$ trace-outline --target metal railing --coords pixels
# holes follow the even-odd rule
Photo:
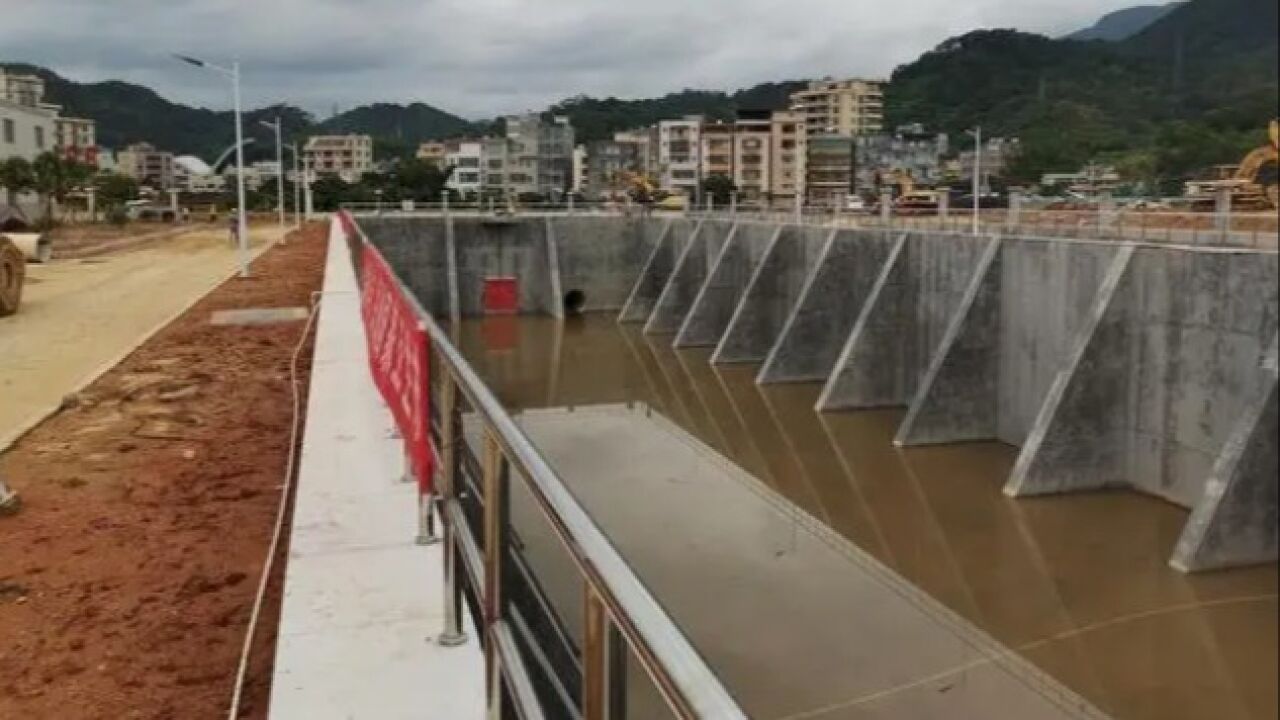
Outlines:
[[[400,281],[400,289],[419,315],[430,339],[433,394],[430,402],[431,434],[439,457],[438,492],[443,525],[445,626],[438,642],[447,647],[464,643],[463,602],[471,604],[484,648],[487,704],[490,718],[580,717],[589,720],[619,720],[625,716],[627,658],[634,657],[652,681],[675,718],[746,718],[724,686],[467,362],[450,337]],[[576,653],[523,557],[511,518],[512,480],[522,484],[572,561],[585,587],[581,648]],[[358,227],[351,246],[368,241]],[[471,425],[472,433],[464,432],[464,413]]]

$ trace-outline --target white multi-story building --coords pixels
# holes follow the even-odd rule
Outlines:
[[[0,159],[11,156],[20,156],[30,160],[43,152],[56,150],[66,159],[97,166],[96,130],[94,120],[60,116],[60,106],[44,102],[45,84],[39,76],[16,74],[0,68],[0,130]]]
[[[33,160],[41,153],[55,149],[56,135],[56,112],[43,107],[19,104],[0,97],[0,160],[16,157]]]
[[[833,80],[829,78],[810,82],[807,88],[791,95],[791,109],[804,115],[808,135],[826,135],[853,136],[881,132],[883,125],[883,81],[859,79]]]
[[[445,165],[452,169],[446,183],[447,188],[466,197],[478,195],[482,187],[483,143],[476,141],[462,141],[445,155]]]
[[[158,150],[148,143],[135,143],[118,152],[116,159],[118,172],[133,178],[141,185],[148,185],[158,190],[168,190],[174,186],[174,156],[170,152]]]
[[[690,198],[696,197],[701,179],[701,141],[703,116],[693,115],[677,120],[663,120],[658,123],[659,186],[668,192],[682,194]]]
[[[306,162],[313,172],[319,175],[336,175],[346,182],[351,183],[358,182],[364,174],[373,171],[373,141],[369,135],[350,134],[317,136],[309,137],[303,152]]]

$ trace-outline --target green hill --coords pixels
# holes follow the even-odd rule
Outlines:
[[[1277,113],[1276,0],[1193,0],[1178,7],[1141,32],[1121,42],[1057,40],[1011,30],[981,30],[948,40],[917,60],[894,70],[886,96],[886,120],[889,125],[912,121],[953,133],[981,124],[987,135],[1017,135],[1023,140],[1023,155],[1011,170],[1015,180],[1031,180],[1048,170],[1071,170],[1092,159],[1114,160],[1130,178],[1164,182],[1170,189],[1200,167],[1233,160],[1263,141],[1266,122]]]

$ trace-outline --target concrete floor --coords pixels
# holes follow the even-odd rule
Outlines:
[[[67,260],[29,266],[23,302],[18,314],[0,319],[0,451],[57,407],[65,396],[75,392],[110,367],[158,329],[229,276],[237,266],[237,253],[228,245],[226,231],[195,231],[148,248],[86,260]],[[273,226],[252,229],[253,250],[255,254],[283,236],[283,231]]]
[[[270,715],[273,720],[401,720],[464,720],[484,716],[483,663],[473,626],[466,645],[447,649],[432,642],[443,626],[442,554],[440,546],[416,546],[416,487],[401,482],[402,444],[392,436],[393,422],[370,377],[355,282],[345,243],[331,238],[316,342],[277,646]]]

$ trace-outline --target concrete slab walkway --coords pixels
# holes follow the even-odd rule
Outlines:
[[[392,421],[369,375],[354,274],[344,241],[331,235],[316,341],[277,648],[270,715],[275,720],[373,719],[462,720],[484,716],[483,663],[473,626],[468,628],[470,641],[462,647],[444,648],[433,643],[443,624],[442,556],[440,546],[415,546],[416,516],[415,486],[401,482],[401,442],[392,436]]]
[[[149,248],[92,260],[56,260],[48,264],[29,264],[23,302],[18,314],[0,319],[0,452],[59,406],[66,395],[76,392],[111,367],[158,330],[231,275],[237,267],[237,256],[223,231],[197,230]],[[253,229],[255,255],[284,235],[282,229],[273,227]]]

